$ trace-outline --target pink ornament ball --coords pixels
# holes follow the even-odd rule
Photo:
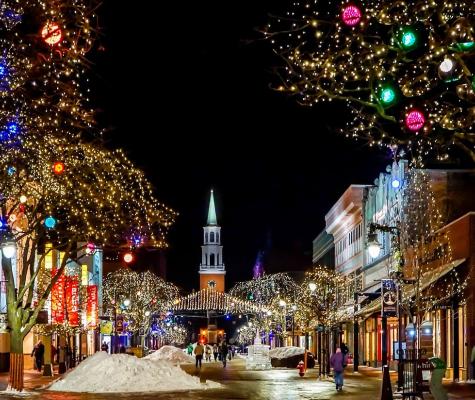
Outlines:
[[[360,21],[362,17],[362,13],[360,9],[354,5],[348,5],[343,9],[342,14],[342,20],[346,26],[353,26],[357,25]]]
[[[415,132],[420,130],[424,125],[426,121],[424,114],[421,111],[417,110],[410,110],[406,115],[405,120],[405,124],[407,128],[411,131]]]

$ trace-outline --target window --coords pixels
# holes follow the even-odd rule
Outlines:
[[[206,231],[205,236],[205,243],[208,243],[208,234]]]
[[[215,265],[215,254],[210,254],[210,261],[209,265]]]
[[[220,257],[218,253],[217,256],[217,265],[220,265]]]
[[[213,243],[215,238],[214,232],[211,232],[210,235],[210,242]]]
[[[219,237],[220,236],[219,233],[216,233],[216,241],[218,244],[220,240]]]

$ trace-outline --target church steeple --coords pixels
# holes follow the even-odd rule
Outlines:
[[[214,196],[213,190],[211,189],[210,199],[208,212],[207,225],[210,226],[216,226],[217,224],[217,220],[215,207]]]
[[[223,260],[223,247],[221,244],[221,229],[218,225],[213,190],[211,190],[207,221],[207,226],[203,227],[204,232],[202,250],[202,258],[199,269],[200,279],[200,290],[208,287],[216,289],[217,291],[224,292],[225,286],[224,288],[225,266]]]

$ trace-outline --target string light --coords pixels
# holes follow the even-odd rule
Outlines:
[[[134,333],[140,329],[150,328],[150,315],[158,315],[161,319],[171,305],[179,296],[179,291],[177,287],[171,283],[165,281],[161,278],[149,271],[138,273],[127,268],[122,268],[109,274],[104,278],[103,285],[103,293],[104,309],[108,311],[109,315],[114,315],[113,310],[119,308],[121,304],[125,306],[118,311],[124,316],[124,319],[127,323],[127,330]]]
[[[273,18],[263,32],[277,54],[284,60],[277,72],[276,90],[289,94],[301,105],[314,106],[321,102],[338,101],[349,109],[348,118],[337,130],[348,138],[367,141],[369,145],[390,148],[398,147],[410,154],[444,161],[451,155],[459,156],[462,151],[475,162],[475,114],[473,110],[473,89],[475,36],[473,23],[470,18],[472,3],[467,0],[455,1],[450,0],[438,8],[432,0],[424,0],[416,4],[409,2],[370,0],[358,7],[348,1],[342,6],[340,2],[296,0],[283,16]],[[424,110],[425,122],[416,140],[404,130],[406,112],[415,106]],[[461,81],[464,86],[446,85],[454,80]],[[347,28],[354,22],[359,30]],[[354,18],[345,19],[345,11]],[[393,90],[380,82],[389,82]]]

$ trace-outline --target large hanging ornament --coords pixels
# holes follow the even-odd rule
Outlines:
[[[457,43],[457,46],[458,50],[463,51],[470,51],[475,50],[475,42],[473,41],[467,41],[469,42],[465,42]]]
[[[125,253],[123,257],[124,262],[126,262],[128,264],[132,262],[134,258],[133,254],[129,252],[127,253]]]
[[[457,80],[460,78],[459,69],[456,60],[451,57],[447,57],[439,64],[438,73],[439,77],[445,81],[449,82]]]
[[[357,25],[360,21],[362,17],[362,13],[360,9],[354,5],[348,5],[344,7],[342,11],[341,18],[344,24],[351,27]]]
[[[47,22],[43,27],[41,31],[41,35],[45,43],[46,43],[51,46],[57,45],[61,40],[62,38],[62,32],[60,27],[57,23],[53,22]]]
[[[416,132],[423,128],[426,121],[424,114],[420,111],[416,109],[413,109],[408,112],[407,113],[405,119],[405,124],[407,128],[411,131]]]
[[[403,50],[409,51],[414,49],[419,46],[418,45],[419,40],[418,35],[419,37],[417,30],[411,27],[407,27],[399,30],[398,38],[398,42],[400,46]]]
[[[392,85],[388,84],[384,85],[381,85],[377,91],[379,100],[382,105],[387,107],[395,103],[397,99],[397,94],[396,90]]]
[[[60,175],[61,174],[65,171],[65,167],[64,163],[58,161],[53,164],[53,170],[56,175]]]
[[[49,229],[54,229],[57,223],[57,221],[53,216],[49,216],[45,218],[44,223],[45,227]]]

